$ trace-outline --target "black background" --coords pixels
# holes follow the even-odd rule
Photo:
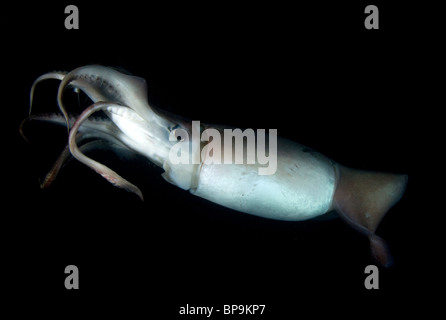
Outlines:
[[[6,177],[2,221],[4,280],[16,313],[46,314],[59,318],[91,314],[99,316],[119,315],[132,319],[131,313],[159,319],[186,318],[177,315],[181,305],[210,306],[222,310],[224,304],[266,304],[265,314],[248,318],[294,319],[306,314],[314,316],[371,317],[417,311],[428,312],[438,305],[430,298],[441,277],[435,258],[441,257],[441,244],[430,237],[442,211],[433,208],[435,187],[424,179],[425,175],[439,180],[438,167],[441,145],[435,141],[435,122],[440,106],[434,97],[441,87],[432,75],[438,70],[434,14],[435,8],[415,4],[374,2],[380,10],[380,30],[365,30],[364,25],[366,3],[360,1],[287,5],[274,2],[245,4],[221,2],[159,4],[135,2],[93,4],[87,1],[63,2],[56,3],[14,4],[3,8],[1,25],[6,81],[2,88],[5,99],[3,169]],[[195,120],[247,128],[278,128],[278,133],[315,149],[347,166],[409,174],[409,186],[400,203],[391,210],[376,232],[389,242],[396,264],[390,269],[380,269],[380,289],[369,291],[364,288],[364,268],[371,263],[368,241],[339,220],[295,222],[274,221],[235,212],[194,196],[163,181],[158,169],[140,159],[119,159],[112,154],[97,154],[143,190],[145,201],[112,186],[88,168],[73,160],[65,167],[52,187],[41,191],[38,182],[49,169],[66,142],[65,129],[36,123],[26,128],[30,144],[19,136],[18,125],[27,116],[31,83],[41,74],[55,70],[69,70],[91,63],[120,67],[147,80],[150,104]],[[38,86],[34,113],[56,111],[57,81]],[[80,30],[66,30],[64,9],[69,3],[79,6]],[[64,268],[73,263],[80,270],[80,290],[66,290]],[[213,318],[235,318],[215,314]]]

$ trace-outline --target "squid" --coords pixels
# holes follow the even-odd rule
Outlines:
[[[203,160],[177,163],[172,158],[172,149],[179,146],[184,150],[192,150],[190,157],[202,152],[206,146],[202,141],[194,146],[192,141],[185,137],[211,129],[222,135],[228,127],[197,123],[152,107],[148,102],[146,81],[142,78],[126,74],[113,68],[97,65],[86,65],[69,72],[49,72],[37,78],[31,87],[29,117],[23,121],[19,131],[23,134],[23,125],[31,120],[47,121],[67,126],[69,134],[66,147],[42,182],[42,187],[49,186],[68,159],[73,157],[95,171],[115,186],[134,193],[143,200],[143,195],[139,188],[105,165],[87,156],[87,151],[109,144],[120,150],[129,150],[140,155],[165,171],[161,175],[168,182],[207,200],[237,211],[266,218],[288,221],[301,221],[335,213],[349,225],[369,239],[371,255],[379,266],[388,267],[394,262],[387,242],[376,234],[376,229],[386,213],[400,200],[405,191],[408,179],[407,175],[353,169],[342,165],[311,149],[293,141],[269,133],[270,148],[265,153],[276,156],[276,167],[273,174],[259,174],[262,163],[214,163]],[[60,113],[33,116],[31,110],[36,86],[41,82],[50,79],[60,80],[57,97]],[[94,102],[76,117],[68,114],[63,99],[65,90],[69,87],[84,93]],[[100,118],[91,116],[99,111],[106,115]],[[234,151],[222,148],[222,153]]]

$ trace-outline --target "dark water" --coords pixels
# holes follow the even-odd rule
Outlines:
[[[17,312],[52,313],[62,318],[72,314],[82,315],[139,314],[158,319],[204,318],[206,315],[180,316],[179,311],[182,306],[204,306],[223,310],[224,305],[266,305],[264,315],[251,315],[246,318],[297,318],[309,312],[318,317],[330,315],[358,316],[367,309],[366,315],[397,314],[403,309],[427,309],[418,299],[437,274],[429,267],[434,265],[429,237],[433,211],[427,210],[421,195],[434,188],[423,181],[421,150],[432,150],[426,143],[426,117],[432,105],[424,93],[425,70],[418,65],[425,59],[417,41],[421,41],[418,30],[403,28],[396,8],[380,3],[381,29],[368,32],[363,28],[363,5],[299,5],[293,7],[269,4],[243,7],[223,4],[183,6],[92,5],[83,2],[78,5],[80,14],[80,30],[65,30],[63,5],[13,7],[9,13],[17,19],[3,21],[7,51],[6,65],[16,65],[14,75],[3,88],[4,96],[15,97],[8,104],[4,139],[7,146],[2,155],[8,190],[2,217],[6,273],[2,275],[13,283],[12,300],[31,309],[16,308]],[[32,143],[25,142],[18,133],[19,123],[27,115],[29,89],[35,78],[48,71],[68,70],[91,63],[118,66],[147,80],[149,101],[153,105],[194,120],[246,128],[276,128],[279,134],[301,143],[351,167],[409,174],[409,186],[400,203],[389,212],[376,233],[388,240],[395,259],[394,268],[379,271],[379,290],[366,290],[364,268],[372,263],[367,240],[339,220],[298,222],[294,223],[268,220],[232,211],[196,197],[165,182],[160,175],[161,171],[140,159],[120,159],[109,153],[97,153],[113,168],[141,188],[145,203],[133,195],[113,187],[94,172],[73,160],[67,165],[51,188],[41,190],[38,183],[65,145],[67,132],[62,128],[32,123],[26,130]],[[57,80],[39,85],[36,94],[35,113],[56,111]],[[79,270],[80,290],[66,290],[64,268],[75,264]],[[78,98],[69,92],[67,102],[75,112]],[[214,312],[211,318],[237,317]]]

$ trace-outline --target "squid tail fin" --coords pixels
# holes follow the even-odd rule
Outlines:
[[[371,251],[373,257],[381,266],[388,267],[392,265],[393,259],[386,241],[375,234],[376,229],[387,211],[399,201],[404,193],[408,180],[408,176],[404,175],[366,171],[351,169],[337,164],[337,176],[338,180],[333,202],[333,207],[344,220],[355,229],[365,235],[369,238]]]

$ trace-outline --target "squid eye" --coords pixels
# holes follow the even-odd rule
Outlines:
[[[182,138],[181,133],[182,132],[176,129],[175,129],[172,131],[175,136],[177,141],[180,142],[180,141],[184,141],[184,138]]]

